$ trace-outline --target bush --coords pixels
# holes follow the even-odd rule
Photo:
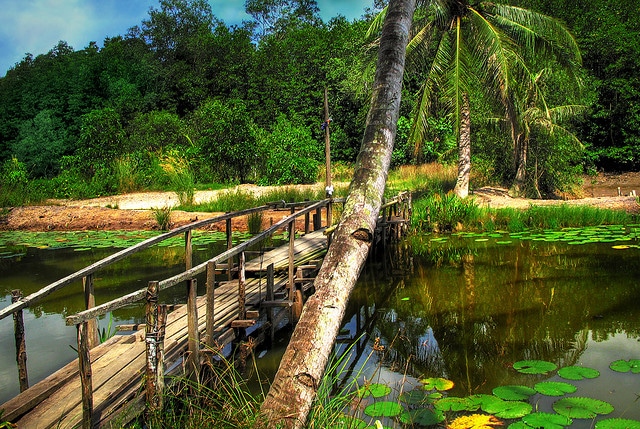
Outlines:
[[[313,139],[310,130],[304,127],[297,126],[284,116],[279,116],[272,132],[261,137],[259,142],[261,154],[264,161],[260,184],[271,185],[298,184],[308,184],[316,181],[320,164],[319,160],[322,154],[319,143]]]
[[[0,207],[17,206],[25,204],[28,200],[28,194],[27,190],[28,184],[27,173],[25,165],[19,161],[16,157],[12,157],[4,162],[0,170]]]

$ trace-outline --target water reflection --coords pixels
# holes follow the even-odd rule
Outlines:
[[[451,239],[448,250],[433,249],[436,257],[428,252],[413,257],[413,273],[398,282],[390,296],[380,296],[380,272],[365,271],[351,303],[351,316],[376,311],[375,323],[367,330],[370,350],[375,337],[388,347],[376,364],[404,374],[411,380],[427,377],[451,378],[457,384],[451,395],[461,396],[477,393],[490,393],[496,386],[512,384],[531,385],[550,377],[525,375],[516,372],[510,365],[519,360],[534,359],[552,361],[559,366],[578,365],[592,366],[603,373],[599,379],[588,383],[598,398],[612,402],[618,412],[626,411],[623,417],[640,419],[640,407],[635,402],[640,391],[640,376],[616,374],[607,367],[613,360],[640,358],[640,285],[637,280],[640,273],[640,249],[615,250],[610,243],[593,243],[579,245],[513,240],[507,245],[497,245],[491,241],[478,243],[471,239]],[[625,379],[623,395],[619,382]]]

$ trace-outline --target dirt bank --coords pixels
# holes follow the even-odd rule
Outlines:
[[[11,208],[5,216],[0,217],[0,230],[29,230],[34,231],[67,230],[143,230],[159,229],[151,208],[170,206],[177,204],[176,195],[171,192],[145,192],[79,201],[60,200],[50,201],[48,205]],[[538,205],[569,204],[623,210],[634,213],[640,212],[640,208],[635,197],[628,195],[634,191],[640,192],[640,173],[625,173],[623,174],[601,174],[597,176],[585,178],[583,188],[585,198],[566,200],[534,200],[509,197],[506,189],[488,187],[475,190],[472,196],[482,205],[495,208],[506,207],[525,208],[532,204]],[[221,213],[195,213],[174,210],[171,215],[172,226],[177,227],[194,221],[212,217]],[[196,203],[211,200],[219,191],[198,191],[195,195]],[[247,185],[241,185],[240,190],[257,194],[270,190],[272,188]],[[285,211],[266,213],[265,222],[276,222],[286,215]],[[246,228],[246,220],[237,218],[234,222],[234,230]],[[224,224],[213,225],[212,229],[224,229]],[[618,197],[618,187],[623,195]],[[310,185],[310,187],[318,187],[322,185]]]

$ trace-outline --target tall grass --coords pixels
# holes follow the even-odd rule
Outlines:
[[[394,194],[409,189],[417,194],[432,193],[446,193],[454,188],[457,176],[457,167],[454,165],[445,165],[438,163],[428,163],[430,164],[402,166],[390,172],[387,185],[387,194]]]
[[[263,205],[275,201],[295,202],[320,200],[325,198],[325,193],[324,189],[318,188],[312,188],[280,187],[262,193],[258,195],[238,189],[228,191],[220,193],[216,198],[210,201],[189,207],[185,207],[184,210],[191,211],[216,212],[225,212],[242,210]]]
[[[194,205],[195,187],[195,177],[186,159],[174,153],[170,153],[165,156],[161,165],[169,180],[171,188],[177,195],[180,207],[188,207]]]
[[[170,229],[171,225],[171,213],[174,208],[167,206],[162,207],[156,207],[152,208],[152,212],[155,219],[159,227],[162,231],[166,231]]]
[[[412,226],[416,231],[427,232],[446,232],[460,230],[477,230],[482,231],[505,230],[513,232],[529,229],[554,229],[572,227],[595,226],[609,224],[628,224],[638,222],[637,216],[621,210],[613,210],[597,208],[589,206],[577,206],[566,204],[547,206],[532,205],[527,209],[503,208],[497,209],[481,208],[470,198],[462,200],[450,194],[433,194],[417,199],[414,203],[412,217]]]

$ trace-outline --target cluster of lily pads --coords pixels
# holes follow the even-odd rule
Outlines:
[[[497,231],[490,233],[464,232],[456,233],[446,236],[431,237],[430,241],[436,243],[443,243],[457,237],[472,239],[476,242],[487,242],[492,241],[499,245],[513,244],[514,240],[527,241],[564,242],[570,245],[577,245],[593,243],[617,243],[626,242],[626,244],[618,244],[611,247],[620,249],[635,248],[640,248],[637,242],[640,237],[640,225],[602,225],[593,227],[575,228],[565,228],[557,230],[529,230],[518,232]]]
[[[492,394],[476,394],[466,397],[446,396],[446,392],[454,387],[453,381],[442,378],[427,378],[420,381],[421,387],[400,394],[397,400],[383,400],[392,392],[391,388],[383,384],[367,384],[356,392],[361,399],[372,398],[373,402],[364,409],[364,414],[372,419],[392,419],[406,426],[445,426],[449,429],[471,429],[481,427],[485,429],[503,425],[505,420],[510,422],[509,429],[531,429],[535,428],[560,429],[571,425],[574,419],[593,419],[601,415],[609,415],[615,408],[607,402],[597,399],[579,396],[565,396],[577,392],[577,387],[569,381],[598,378],[601,374],[596,369],[579,366],[568,366],[557,371],[557,375],[568,381],[541,381],[532,387],[521,385],[500,386],[493,389]],[[546,375],[558,368],[554,363],[538,360],[524,360],[512,364],[515,370],[523,374]],[[597,420],[594,429],[640,429],[640,421],[619,418]],[[552,407],[555,413],[537,412],[528,400],[536,394],[557,398]],[[612,361],[610,367],[613,371],[640,374],[640,359]],[[343,427],[358,428],[370,428],[365,421],[355,417],[345,417]],[[378,420],[376,428],[382,426]]]
[[[96,249],[117,249],[129,247],[149,238],[159,235],[161,233],[154,231],[99,231],[45,232],[8,231],[0,233],[0,259],[9,259],[24,256],[27,248],[34,248],[52,250],[70,248],[78,252]],[[227,241],[225,232],[194,231],[192,242],[194,246],[198,247]],[[160,242],[155,246],[162,247],[179,247],[184,246],[184,237],[180,234]],[[234,232],[233,238],[240,241],[246,239],[249,234],[245,233]]]

